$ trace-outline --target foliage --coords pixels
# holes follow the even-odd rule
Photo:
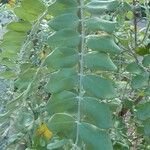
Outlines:
[[[0,74],[1,77],[12,78],[15,86],[14,93],[14,99],[5,106],[7,110],[5,114],[1,114],[0,123],[3,124],[10,122],[10,128],[13,132],[9,140],[8,149],[44,150],[48,149],[83,150],[118,150],[123,149],[127,150],[132,147],[141,150],[150,149],[149,136],[150,138],[150,87],[149,83],[150,75],[150,61],[149,41],[148,37],[150,24],[149,11],[149,7],[147,3],[135,3],[130,0],[125,1],[113,0],[102,1],[94,0],[55,0],[50,1],[30,0],[22,0],[17,2],[12,10],[17,19],[7,25],[7,32],[4,36],[0,44],[2,51],[0,58],[1,64],[8,67],[7,71]],[[141,12],[137,9],[143,7],[146,11],[147,27],[139,30],[137,16]]]

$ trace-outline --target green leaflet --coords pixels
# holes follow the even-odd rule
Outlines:
[[[51,150],[59,148],[69,143],[69,140],[65,139],[62,140],[58,141],[57,141],[53,143],[48,144],[47,147],[48,150]]]
[[[150,86],[149,86],[145,89],[144,93],[148,96],[150,96]]]
[[[104,52],[113,53],[117,53],[117,54],[121,52],[121,50],[118,46],[114,41],[112,37],[113,36],[107,35],[102,35],[104,36],[96,35],[89,35],[87,38],[87,47],[95,51]]]
[[[65,28],[70,28],[71,26],[71,29],[75,29],[77,28],[79,23],[79,19],[77,15],[76,14],[68,13],[67,14],[63,14],[56,17],[51,20],[50,19],[49,25],[53,30],[57,31]]]
[[[7,56],[7,52],[10,53],[15,54],[16,56],[17,51],[18,53],[20,49],[22,44],[23,44],[24,41],[26,37],[26,33],[23,32],[9,31],[4,35],[2,43],[0,45],[1,47],[4,51],[5,52],[1,54],[5,56],[2,56],[8,58],[9,56],[8,54]],[[6,56],[5,54],[6,53]]]
[[[45,11],[45,7],[44,3],[43,3],[39,0],[23,0],[21,3],[22,7],[26,12],[27,13],[32,14],[38,16],[44,12]]]
[[[30,30],[32,26],[29,22],[21,21],[19,22],[11,22],[11,23],[7,25],[7,29],[12,30],[19,32],[26,32]]]
[[[76,126],[74,118],[70,115],[65,113],[57,113],[55,114],[49,119],[48,124],[49,129],[55,134],[57,133],[60,137],[68,137],[72,136],[74,131],[76,130]]]
[[[98,98],[113,98],[115,96],[115,92],[113,83],[110,81],[99,76],[95,75],[88,75],[84,77],[83,84],[84,88],[88,94]]]
[[[57,113],[70,112],[76,112],[77,110],[77,104],[78,102],[76,97],[78,96],[74,93],[69,91],[62,91],[62,92],[55,94],[52,95],[47,104],[47,111],[51,114]]]
[[[13,61],[16,59],[17,59],[18,55],[17,57],[17,53],[19,53],[21,47],[26,38],[27,34],[28,33],[23,32],[19,32],[11,30],[7,32],[3,37],[2,44],[1,42],[0,46],[3,51],[1,55],[2,60],[4,57],[6,61],[6,59],[9,59]]]
[[[49,7],[49,14],[55,16],[68,13],[72,13],[76,14],[78,10],[78,2],[75,0],[67,1],[69,0],[56,0],[56,2],[55,2],[51,5]]]
[[[149,54],[150,54],[149,48],[146,46],[140,46],[142,47],[137,47],[135,51],[136,53],[137,54],[141,56],[143,56]]]
[[[128,65],[126,68],[127,71],[131,73],[137,74],[141,74],[143,71],[142,67],[141,67],[135,62],[133,62],[129,64]]]
[[[1,48],[5,51],[12,51],[12,54],[14,50],[14,53],[20,52],[19,51],[21,47],[22,43],[17,42],[15,43],[16,42],[13,43],[10,41],[11,42],[7,41],[3,41],[1,45]]]
[[[27,21],[31,22],[36,20],[37,18],[37,16],[36,15],[27,13],[26,10],[23,9],[21,5],[20,7],[18,7],[14,8],[14,11],[17,16],[22,19],[26,21]]]
[[[17,60],[18,56],[17,58],[18,49],[21,47],[19,46],[12,46],[10,50],[10,47],[6,47],[6,46],[3,48],[4,50],[0,56],[2,58],[10,59]],[[17,49],[17,53],[16,51]],[[8,49],[9,49],[9,50],[8,51]],[[13,52],[13,50],[14,50],[14,51]]]
[[[77,86],[78,78],[77,71],[76,73],[75,69],[70,68],[72,69],[70,69],[66,68],[64,69],[63,69],[59,71],[55,72],[52,75],[51,73],[50,79],[47,85],[46,84],[46,89],[51,93],[53,94],[54,93],[60,92],[64,90],[69,90],[73,89]]]
[[[131,85],[133,89],[138,89],[148,86],[149,75],[147,74],[143,74],[141,75],[137,75],[132,77]]]
[[[30,68],[28,69],[24,71],[26,72],[23,72],[20,74],[15,82],[15,86],[20,90],[25,90],[28,86],[31,81],[32,81],[33,77],[34,73],[35,75],[36,69],[37,68]]]
[[[3,41],[7,41],[11,43],[15,42],[16,44],[18,42],[19,43],[23,41],[24,40],[25,40],[27,34],[24,32],[8,31],[9,32],[5,33],[5,35],[3,37]]]
[[[115,0],[110,0],[112,1],[95,1],[89,2],[86,6],[87,11],[88,11],[93,14],[96,15],[100,15],[109,11],[114,11],[118,8],[119,4],[119,1]]]
[[[150,119],[149,119],[145,121],[144,122],[144,134],[149,137],[150,137]]]
[[[100,53],[95,51],[91,52],[90,52],[86,54],[84,60],[85,60],[85,64],[89,69],[96,70],[102,70],[109,71],[113,71],[117,70],[117,68],[108,55],[104,53]]]
[[[144,120],[142,121],[149,119],[150,119],[150,101],[149,101],[147,102],[146,102],[142,104],[138,104],[138,106],[136,106],[136,110],[137,110],[135,114],[136,114],[136,115],[139,120]]]
[[[118,25],[117,22],[114,22],[106,20],[96,17],[92,18],[91,18],[86,21],[86,29],[89,31],[95,31],[93,32],[100,31],[104,31],[109,33],[113,33],[116,29]]]
[[[143,59],[142,63],[144,67],[150,67],[150,54],[143,57],[145,58]]]
[[[43,13],[45,10],[46,9],[44,4],[38,0],[24,0],[21,2],[21,6],[20,7],[16,7],[14,10],[15,14],[20,18],[26,21],[32,22],[33,21],[37,20],[39,15]]]
[[[75,49],[70,48],[66,48],[62,47],[63,48],[58,48],[54,49],[54,51],[50,53],[46,60],[45,61],[45,66],[46,64],[48,68],[58,69],[65,68],[69,68],[75,66],[78,62],[78,58],[79,58],[77,53]]]
[[[15,78],[16,76],[16,72],[12,71],[3,71],[5,72],[0,72],[0,77],[4,78],[5,79]]]
[[[77,47],[80,41],[80,37],[79,33],[76,33],[78,32],[71,30],[73,29],[65,29],[58,31],[53,33],[53,34],[49,36],[48,41],[48,45],[51,47],[56,47],[60,46],[58,47],[63,47],[65,45],[67,47]]]
[[[13,61],[11,57],[11,59],[6,58],[2,58],[2,60],[0,60],[1,65],[9,67],[9,68],[17,66],[16,65],[16,64],[14,60]],[[1,56],[0,55],[0,57],[1,57]]]
[[[112,119],[111,113],[108,105],[99,101],[95,98],[91,97],[84,97],[84,99],[85,100],[81,101],[81,108],[83,112],[81,112],[85,115],[84,120],[85,121],[91,123],[96,126],[100,128],[105,129],[111,128],[113,124]]]
[[[95,126],[87,123],[80,123],[79,126],[79,133],[81,137],[81,139],[85,142],[86,146],[86,149],[95,150],[113,150],[110,138],[109,137],[109,136],[106,131],[101,130]]]
[[[113,146],[114,150],[129,150],[129,148],[128,144],[127,144],[123,142],[118,141],[120,142],[115,142],[115,144]]]

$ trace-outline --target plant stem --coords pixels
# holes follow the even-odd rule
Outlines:
[[[30,43],[30,42],[37,33],[38,27],[41,21],[45,16],[47,13],[47,8],[46,10],[38,19],[33,26],[31,31],[28,37],[25,42],[21,48],[20,52],[19,63],[21,64],[23,61],[23,59],[26,49]]]
[[[77,121],[77,131],[76,136],[75,147],[77,147],[79,140],[79,125],[81,121],[81,101],[83,100],[84,94],[83,82],[84,70],[84,66],[83,62],[85,50],[85,46],[84,44],[85,40],[85,36],[84,21],[83,6],[84,8],[84,0],[79,0],[79,6],[80,6],[78,14],[80,21],[79,30],[80,36],[81,34],[81,39],[79,47],[79,52],[80,56],[79,63],[79,88],[78,103]]]
[[[134,15],[134,37],[135,49],[137,46],[137,16],[136,5],[137,1],[135,0],[133,0],[134,12],[133,11]]]

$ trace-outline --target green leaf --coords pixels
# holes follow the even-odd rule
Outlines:
[[[51,20],[50,19],[49,25],[52,29],[56,31],[59,30],[66,28],[70,28],[71,27],[72,29],[76,29],[79,23],[79,19],[76,14],[68,13],[67,14],[63,14],[54,18]]]
[[[6,66],[9,68],[13,67],[17,66],[16,65],[15,61],[7,58],[2,58],[1,62],[0,60],[1,65]],[[1,56],[0,55],[0,57],[1,57]]]
[[[4,34],[3,39],[3,41],[7,41],[11,43],[20,43],[25,40],[25,39],[27,35],[27,34],[23,32],[9,31],[8,32]]]
[[[147,54],[150,54],[150,52],[148,47],[142,46],[143,47],[138,47],[135,52],[139,55],[143,56]]]
[[[51,114],[57,113],[68,112],[73,112],[77,111],[77,104],[78,102],[76,97],[78,96],[74,93],[69,91],[62,91],[61,93],[57,93],[52,95],[48,102],[46,108],[47,106],[47,111]]]
[[[145,121],[144,122],[144,133],[145,135],[150,137],[150,119],[149,119]]]
[[[101,36],[99,35],[89,35],[87,38],[87,47],[93,50],[101,52],[116,53],[120,53],[121,51],[121,50],[118,46],[114,41],[112,37],[113,36],[105,35]]]
[[[137,112],[136,110],[136,115],[139,120],[145,120],[150,118],[150,102],[146,102],[142,104],[138,104],[138,106],[136,108]]]
[[[59,15],[68,13],[72,13],[76,14],[78,10],[78,2],[75,0],[67,1],[69,0],[57,0],[51,5],[50,5],[48,10],[49,10],[50,15],[56,16]]]
[[[16,55],[19,51],[21,47],[21,46],[23,43],[25,39],[27,34],[23,32],[9,31],[3,36],[3,40],[1,44],[0,43],[0,47],[5,51],[2,52],[3,58],[9,58],[9,54],[12,55],[12,54]],[[12,59],[11,56],[10,58]]]
[[[133,62],[129,64],[128,65],[126,68],[127,71],[131,73],[137,74],[141,74],[143,71],[142,67],[140,67],[137,63]]]
[[[143,59],[142,63],[144,67],[150,67],[150,54],[143,57],[145,58]]]
[[[22,5],[21,7],[18,7],[14,8],[14,12],[19,18],[24,20],[27,21],[31,22],[36,20],[37,18],[38,17],[34,14],[31,14],[27,13],[27,11],[23,9]]]
[[[126,110],[126,108],[131,110],[132,110],[132,109],[134,105],[134,101],[129,99],[125,99],[123,102],[123,108],[124,106]]]
[[[145,89],[144,93],[148,96],[150,96],[150,86],[149,86]]]
[[[117,70],[117,68],[108,55],[104,53],[100,53],[95,51],[94,52],[90,52],[86,54],[84,60],[85,58],[85,65],[90,69],[98,70],[113,71]]]
[[[73,69],[71,69],[67,68],[63,69],[59,71],[55,72],[51,74],[50,79],[47,85],[46,84],[46,89],[51,93],[55,93],[60,92],[64,90],[68,90],[73,89],[75,88],[77,84],[78,78],[77,72]]]
[[[44,12],[46,8],[45,7],[44,3],[39,0],[23,0],[21,3],[22,7],[26,12],[27,13],[32,14],[37,16],[37,17]]]
[[[77,32],[72,30],[73,29],[65,29],[58,31],[53,33],[53,34],[49,36],[48,41],[49,46],[51,47],[55,47],[62,46],[62,48],[65,44],[66,47],[77,47],[80,41],[80,37],[78,32],[77,34]]]
[[[62,48],[57,48],[52,52],[50,53],[45,61],[45,65],[46,64],[48,68],[59,69],[63,68],[67,68],[75,66],[78,62],[78,55],[76,51],[74,49],[70,48],[66,48],[60,47]]]
[[[4,41],[0,44],[2,45],[0,45],[4,52],[4,54],[6,50],[6,52],[9,51],[10,51],[10,53],[15,53],[15,54],[20,51],[20,50],[22,43],[17,42],[15,43],[16,42],[12,43],[12,41]],[[7,55],[6,58],[8,58]],[[12,51],[13,52],[11,52],[11,51]],[[2,53],[3,53],[3,52],[2,51]]]
[[[47,145],[47,149],[50,150],[56,149],[62,147],[70,142],[66,139],[62,139],[64,140],[56,141]]]
[[[86,9],[91,13],[95,15],[100,15],[108,11],[115,11],[119,6],[119,1],[115,0],[110,0],[112,1],[94,1],[90,2],[86,5]]]
[[[128,11],[127,15],[126,16],[128,20],[130,20],[134,19],[134,15],[133,11]]]
[[[91,18],[86,21],[86,27],[88,31],[94,31],[95,32],[101,30],[99,31],[104,31],[109,33],[113,33],[116,29],[118,24],[116,23],[118,22],[114,22],[106,20],[96,17],[92,18]]]
[[[63,113],[59,113],[54,115],[53,115],[48,122],[48,125],[52,132],[60,136],[67,137],[68,137],[73,134],[74,133],[72,132],[76,130],[76,126],[74,118],[71,115]]]
[[[139,89],[144,87],[148,85],[149,75],[145,74],[141,75],[137,75],[132,78],[131,85],[133,89]]]
[[[27,87],[30,83],[31,82],[36,71],[36,69],[34,68],[30,68],[21,73],[15,82],[15,86],[20,90],[26,89]]]
[[[18,56],[17,53],[19,52],[16,52],[20,49],[20,45],[19,47],[14,46],[16,47],[10,47],[13,49],[10,50],[9,48],[9,50],[6,48],[7,49],[2,52],[0,57],[3,59],[10,59],[17,60]],[[14,51],[11,50],[14,49]],[[5,50],[5,47],[4,48]]]
[[[6,71],[4,72],[0,72],[0,77],[4,78],[5,79],[15,78],[17,76],[15,72],[13,71]]]
[[[113,84],[110,80],[102,78],[102,77],[94,75],[88,75],[84,77],[83,85],[85,90],[86,90],[88,94],[94,96],[98,98],[111,98],[115,96],[115,92]]]
[[[87,123],[80,123],[79,126],[79,133],[81,137],[81,138],[85,143],[87,147],[90,146],[90,149],[93,150],[113,150],[112,144],[109,136],[104,130],[101,130],[95,126]]]
[[[84,99],[85,100],[81,101],[81,105],[83,110],[83,114],[85,115],[84,120],[87,122],[91,123],[100,128],[106,129],[111,128],[113,124],[112,119],[111,113],[108,105],[104,103],[100,102],[95,98],[89,97],[84,97]]]
[[[115,144],[113,146],[114,150],[129,150],[129,147],[127,143],[123,143],[119,141],[120,142],[115,141]]]
[[[30,30],[32,26],[29,22],[21,21],[19,22],[11,22],[11,23],[7,25],[7,29],[16,31],[21,32],[26,32]]]

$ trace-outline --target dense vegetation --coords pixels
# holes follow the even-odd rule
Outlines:
[[[150,12],[148,1],[124,0],[48,0],[22,0],[16,1],[3,1],[2,7],[10,12],[14,19],[6,27],[7,31],[4,35],[0,43],[1,52],[0,59],[1,65],[8,67],[5,71],[0,73],[1,78],[13,79],[14,83],[13,99],[7,103],[5,113],[0,115],[1,134],[4,138],[8,130],[10,133],[7,149],[26,150],[50,150],[54,149],[59,150],[131,150],[150,150],[150,45],[149,32],[150,26]],[[141,20],[146,23],[141,25]],[[4,3],[8,3],[7,7]]]

